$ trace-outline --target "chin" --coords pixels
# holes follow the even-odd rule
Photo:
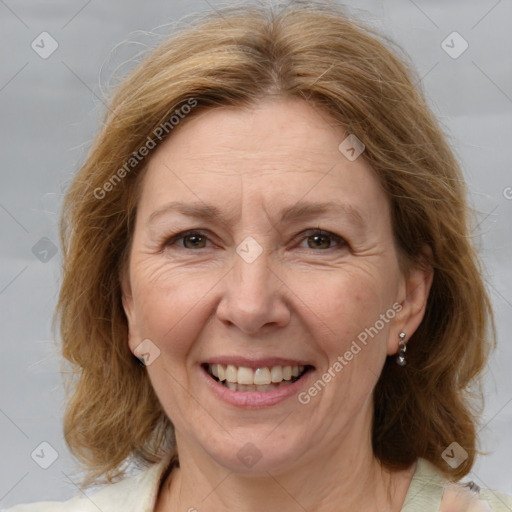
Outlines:
[[[238,434],[232,437],[227,434],[220,439],[212,443],[211,437],[207,440],[208,444],[204,449],[211,459],[221,466],[234,473],[256,476],[271,473],[278,473],[287,469],[292,465],[296,464],[301,451],[300,447],[304,448],[304,443],[294,441],[290,436],[270,439],[268,429],[262,432],[250,432],[242,436]]]

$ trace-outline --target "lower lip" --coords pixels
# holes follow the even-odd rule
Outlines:
[[[248,391],[242,392],[230,390],[217,381],[213,379],[203,367],[200,368],[201,373],[207,384],[216,396],[221,400],[231,405],[242,408],[255,409],[267,407],[275,405],[299,393],[300,389],[304,387],[307,380],[312,372],[310,368],[300,379],[288,385],[277,388],[272,391],[261,392],[255,391]]]

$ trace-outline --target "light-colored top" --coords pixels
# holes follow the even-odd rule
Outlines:
[[[512,512],[512,497],[500,492],[484,489],[470,491],[463,483],[450,485],[441,472],[433,465],[421,457],[417,462],[415,472],[407,493],[401,512]],[[93,493],[78,496],[65,502],[40,502],[16,506],[3,512],[99,512],[153,512],[161,482],[170,463],[170,457],[166,457],[159,463],[154,465],[134,476],[129,477],[117,483],[109,485]],[[447,496],[450,492],[453,499]],[[456,491],[461,491],[457,496]]]

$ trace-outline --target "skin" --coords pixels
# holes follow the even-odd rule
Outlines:
[[[422,320],[433,273],[414,268],[406,276],[400,269],[392,233],[388,199],[363,155],[351,163],[337,148],[348,135],[325,114],[301,100],[268,99],[249,109],[222,108],[206,111],[186,121],[153,153],[143,181],[127,276],[123,281],[123,302],[129,325],[129,346],[133,353],[141,340],[149,338],[161,353],[146,369],[164,410],[174,424],[181,466],[169,475],[157,499],[156,511],[187,510],[192,507],[200,511],[240,510],[295,511],[400,511],[416,465],[402,472],[389,472],[378,463],[371,450],[372,393],[387,356],[398,351],[398,334],[404,331],[408,340]],[[308,404],[300,404],[295,395],[274,406],[254,409],[236,407],[217,398],[205,383],[200,364],[215,356],[282,357],[308,361],[316,369],[305,377],[301,390],[307,390],[350,346],[360,332],[374,323],[396,303],[402,308]],[[300,200],[348,205],[358,211],[365,225],[360,227],[351,215],[333,211],[283,222],[280,213]],[[173,200],[217,207],[223,218],[197,219],[170,210],[149,221],[151,215]],[[248,235],[254,238],[264,251],[250,264],[236,253],[236,248]],[[236,455],[250,441],[262,457],[249,469]],[[192,229],[202,230],[207,238],[170,240],[173,235]],[[316,238],[308,231],[320,228],[342,238]]]

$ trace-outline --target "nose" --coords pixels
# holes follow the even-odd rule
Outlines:
[[[244,333],[250,335],[258,334],[276,328],[286,326],[290,320],[290,309],[286,299],[286,286],[275,270],[269,267],[268,258],[263,252],[255,261],[247,262],[238,254],[234,254],[234,263],[231,271],[225,276],[223,294],[217,308],[217,316],[223,323],[235,326]]]

